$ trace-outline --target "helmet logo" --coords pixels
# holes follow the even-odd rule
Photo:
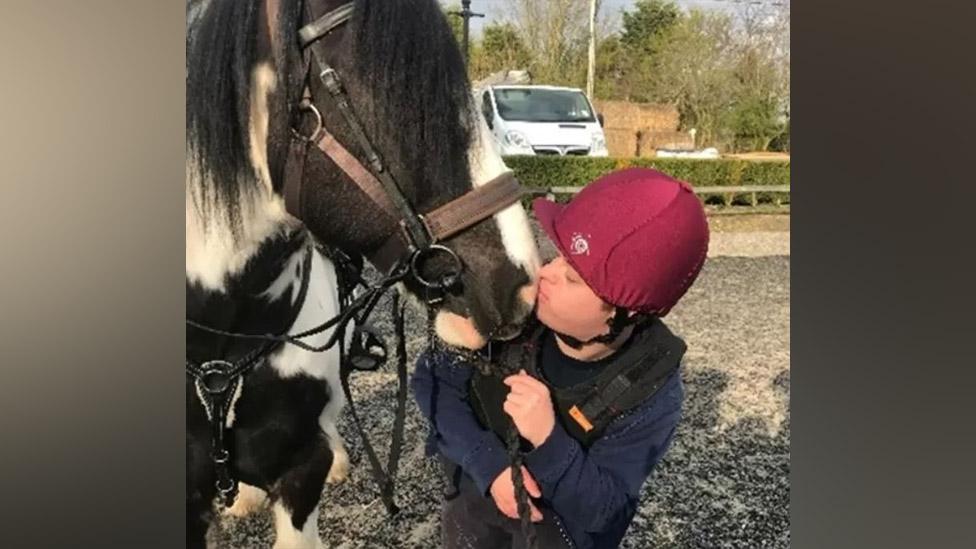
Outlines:
[[[587,239],[579,233],[573,233],[572,237],[571,250],[572,255],[589,255],[589,244]],[[588,238],[591,235],[587,235]]]

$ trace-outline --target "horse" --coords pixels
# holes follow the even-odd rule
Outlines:
[[[341,344],[322,350],[338,328],[310,330],[340,315],[339,267],[326,248],[371,261],[382,271],[406,263],[388,250],[412,250],[413,263],[395,279],[396,291],[430,310],[433,331],[443,343],[463,349],[479,349],[489,340],[514,337],[532,310],[539,256],[525,210],[517,200],[457,227],[431,245],[430,222],[412,212],[432,212],[512,177],[474,103],[460,51],[436,0],[220,0],[188,0],[186,47],[186,127],[187,501],[187,547],[204,547],[210,523],[218,519],[217,495],[237,494],[229,513],[245,513],[266,495],[273,510],[277,549],[322,547],[318,532],[319,500],[327,482],[340,482],[348,475],[349,459],[335,422],[346,403],[339,383]],[[381,181],[388,194],[392,180],[401,220],[360,182],[363,178]],[[192,374],[190,364],[245,364],[235,378],[222,369]],[[243,334],[303,334],[304,347],[273,339],[234,337]],[[346,156],[315,153],[328,137]],[[418,250],[440,249],[417,267]]]

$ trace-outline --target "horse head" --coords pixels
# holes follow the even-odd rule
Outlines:
[[[188,171],[188,266],[190,262],[190,211],[223,211],[227,220],[227,240],[248,242],[263,234],[254,227],[302,224],[319,240],[373,260],[393,235],[404,232],[403,220],[385,210],[328,155],[309,154],[303,158],[299,212],[285,208],[285,182],[296,134],[316,134],[319,122],[362,167],[376,168],[358,133],[362,132],[414,213],[425,214],[509,172],[474,104],[460,51],[436,0],[358,0],[345,7],[343,0],[259,0],[252,2],[223,2],[188,3],[188,19],[194,10],[222,10],[187,34],[188,95]],[[538,254],[523,206],[516,202],[439,243],[461,260],[459,274],[449,254],[433,254],[422,268],[427,281],[457,273],[460,279],[436,302],[435,330],[440,338],[453,345],[478,349],[489,339],[514,337],[533,307]],[[315,49],[340,78],[356,123],[341,115],[337,99],[320,76],[313,53],[298,31],[343,7],[349,17],[315,37]],[[425,301],[427,288],[414,277],[407,277],[401,289]],[[191,190],[190,180],[208,182],[213,192]],[[221,26],[244,26],[249,32],[227,33]]]

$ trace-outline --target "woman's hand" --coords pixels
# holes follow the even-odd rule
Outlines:
[[[542,445],[552,432],[555,424],[555,413],[548,388],[540,381],[526,374],[522,369],[519,374],[508,376],[503,382],[511,388],[502,408],[511,417],[519,433],[535,447]]]
[[[513,519],[519,519],[517,508],[517,501],[512,476],[513,469],[509,466],[493,481],[490,487],[490,493],[499,511],[506,516]],[[532,497],[541,498],[541,491],[536,482],[524,465],[521,469],[527,493]],[[530,515],[532,522],[540,522],[544,516],[529,499]]]

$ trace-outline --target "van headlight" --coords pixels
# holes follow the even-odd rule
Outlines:
[[[593,133],[591,136],[591,154],[599,155],[600,154],[606,154],[608,151],[605,138],[601,133]]]
[[[530,150],[532,149],[531,145],[526,137],[521,132],[514,130],[510,130],[505,133],[505,141],[506,145],[513,147],[517,149]]]

